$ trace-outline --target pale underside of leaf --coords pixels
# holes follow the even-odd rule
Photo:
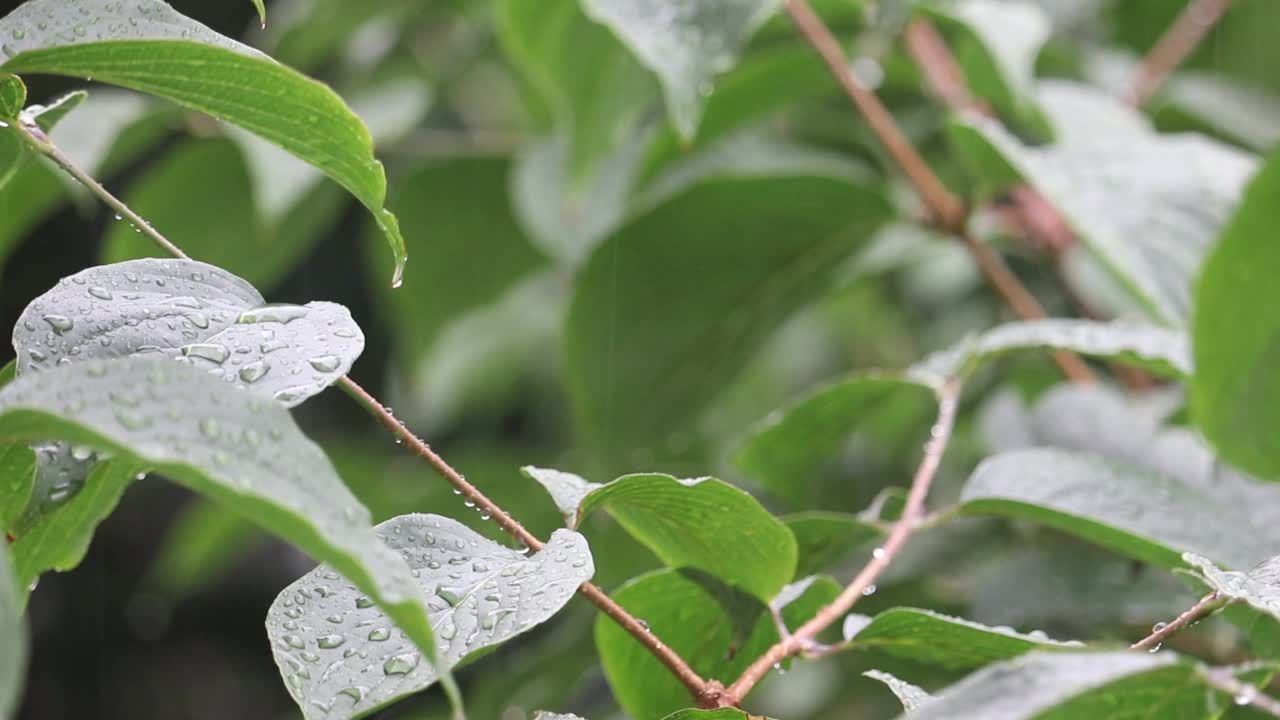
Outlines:
[[[557,530],[542,550],[528,556],[488,540],[450,518],[421,514],[400,516],[376,526],[382,541],[403,557],[426,597],[429,619],[440,645],[441,661],[449,668],[480,649],[503,642],[552,617],[595,572],[585,538],[570,530]],[[358,717],[436,683],[438,670],[421,661],[419,651],[369,599],[330,568],[321,566],[283,590],[266,615],[274,656],[291,693],[308,718],[332,720]]]
[[[863,676],[876,680],[886,685],[901,702],[905,711],[909,714],[913,711],[918,709],[933,698],[920,687],[900,679],[887,672],[876,670],[863,671]]]

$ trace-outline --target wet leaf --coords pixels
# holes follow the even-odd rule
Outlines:
[[[31,0],[0,20],[0,36],[7,38],[0,50],[0,68],[8,72],[86,77],[159,96],[242,127],[278,145],[314,165],[353,194],[369,209],[388,241],[397,264],[393,284],[398,284],[405,260],[404,244],[394,216],[384,208],[386,181],[382,166],[373,156],[371,136],[361,121],[330,88],[277,63],[254,49],[219,34],[157,0],[124,3],[107,0]]]
[[[1193,553],[1183,553],[1183,560],[1198,571],[1197,575],[1212,589],[1218,591],[1223,597],[1244,602],[1256,609],[1280,619],[1280,558],[1270,558],[1246,572],[1223,570],[1207,558]]]
[[[337,569],[385,609],[418,648],[431,652],[435,647],[422,590],[414,584],[404,560],[380,541],[372,529],[368,511],[351,495],[320,448],[302,434],[283,405],[233,387],[216,377],[165,358],[130,357],[82,362],[21,377],[0,391],[0,441],[32,441],[57,438],[108,453],[139,468],[157,472],[221,502]]]
[[[863,671],[863,676],[879,681],[888,687],[899,700],[908,715],[930,701],[932,697],[921,688],[898,678],[886,672],[878,670]]]
[[[781,516],[779,519],[793,532],[798,548],[797,577],[803,577],[829,568],[863,543],[885,534],[885,526],[856,515],[822,511],[808,511]]]
[[[553,617],[595,571],[585,539],[575,532],[558,529],[539,552],[526,556],[487,539],[448,517],[419,514],[396,517],[376,526],[379,537],[412,568],[414,580],[426,597],[429,621],[440,644],[443,667],[451,667],[478,650],[501,643]],[[361,589],[351,586],[331,567],[321,566],[283,590],[267,614],[267,626],[275,658],[286,684],[307,718],[345,719],[364,715],[436,683],[438,669],[420,660],[420,653]]]
[[[846,634],[852,649],[882,652],[892,656],[951,669],[974,668],[1036,650],[1057,647],[1078,647],[1081,643],[1064,643],[1049,639],[1044,633],[1021,634],[1009,628],[993,627],[927,610],[905,607],[882,611],[851,635]],[[928,642],[921,643],[920,638],[928,638]]]

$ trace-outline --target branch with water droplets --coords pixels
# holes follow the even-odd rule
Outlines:
[[[348,377],[344,376],[338,381],[341,388],[374,416],[395,436],[429,464],[466,500],[467,504],[493,520],[505,531],[531,550],[537,551],[543,547],[542,541],[527,530],[507,512],[491,500],[398,420],[386,406]],[[622,627],[653,654],[689,690],[692,697],[702,703],[709,697],[717,697],[722,688],[718,683],[705,681],[676,653],[652,633],[646,625],[626,611],[597,586],[589,582],[578,588],[579,593]],[[34,150],[50,159],[165,251],[178,258],[191,259],[188,255],[159,232],[70,159],[33,123],[23,122],[19,133]]]
[[[959,380],[949,379],[937,389],[938,413],[920,463],[913,477],[902,514],[894,524],[884,544],[874,550],[870,560],[832,603],[826,606],[790,635],[783,638],[753,662],[725,692],[721,700],[721,707],[736,706],[769,671],[786,658],[821,647],[816,640],[817,635],[847,614],[857,601],[874,588],[875,581],[889,565],[913,533],[924,514],[924,503],[952,433],[960,389]]]
[[[1145,649],[1153,652],[1159,648],[1166,638],[1190,624],[1198,621],[1203,617],[1217,608],[1221,602],[1221,594],[1217,591],[1212,591],[1204,596],[1196,603],[1173,620],[1167,623],[1160,623],[1156,625],[1148,636],[1134,643],[1130,647],[1134,649]]]

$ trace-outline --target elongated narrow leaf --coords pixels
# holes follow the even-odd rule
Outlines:
[[[895,608],[879,613],[849,638],[853,649],[875,650],[894,656],[951,669],[976,668],[998,660],[1008,659],[1034,650],[1077,646],[1081,643],[1064,643],[1052,640],[1042,633],[1022,634],[1007,628],[992,627],[926,610],[911,608]],[[922,643],[920,638],[928,638],[928,642]]]
[[[591,17],[609,26],[662,81],[669,113],[678,132],[685,138],[693,138],[702,112],[703,97],[711,94],[713,77],[733,67],[740,50],[753,33],[781,5],[778,0],[584,0],[584,7]]]
[[[1058,209],[1093,255],[1102,262],[1159,323],[1178,326],[1186,324],[1190,310],[1191,286],[1206,250],[1239,201],[1246,182],[1258,166],[1254,156],[1201,136],[1093,132],[1089,138],[1041,148],[1028,147],[991,121],[974,118],[951,129],[957,149],[971,160],[981,179],[1003,188],[1024,180],[1038,189]]]
[[[539,552],[526,556],[483,537],[454,520],[436,515],[415,514],[396,517],[375,527],[381,539],[412,568],[414,581],[426,596],[430,623],[441,644],[440,660],[447,669],[480,649],[501,643],[551,618],[595,572],[585,538],[575,532],[559,529]],[[331,566],[320,566],[282,591],[267,614],[267,626],[277,664],[292,695],[307,718],[338,720],[362,716],[436,683],[440,668],[421,661],[421,653],[359,587],[348,584]]]
[[[635,578],[612,594],[613,598],[635,616],[646,620],[653,633],[682,657],[703,677],[728,684],[778,637],[774,622],[767,614],[758,619],[746,642],[738,646],[734,644],[736,633],[733,622],[716,599],[702,586],[673,570],[661,570]],[[595,637],[601,663],[617,701],[630,716],[638,718],[659,718],[688,707],[690,703],[688,691],[644,647],[602,614],[595,622]],[[781,609],[782,616],[792,629],[807,620],[822,606],[834,600],[840,589],[833,581],[827,580],[810,584],[800,596]]]
[[[1230,697],[1210,687],[1194,666],[1170,653],[1110,652],[1034,653],[988,667],[937,693],[935,699],[910,714],[912,720],[958,720],[962,718],[999,718],[1003,720],[1027,720],[1034,718],[1142,717],[1158,708],[1161,717],[1180,718],[1213,717],[1230,703]]]
[[[887,672],[876,670],[869,670],[862,673],[866,677],[876,680],[884,684],[899,700],[908,715],[913,711],[918,709],[933,698],[920,687],[900,679]]]
[[[385,609],[416,646],[430,652],[435,648],[422,591],[411,582],[410,570],[400,556],[383,545],[371,528],[369,515],[338,477],[322,451],[299,431],[285,407],[230,386],[219,378],[165,358],[133,357],[77,363],[23,376],[0,391],[0,441],[31,441],[59,438],[130,460],[132,465],[160,473],[228,505],[340,571]]]
[[[791,313],[815,297],[832,278],[835,265],[854,250],[888,215],[883,198],[869,189],[839,178],[795,175],[767,177],[723,177],[698,183],[631,221],[597,248],[578,276],[566,327],[569,381],[579,428],[610,467],[625,469],[632,450],[659,447],[688,433],[690,420],[744,367],[754,352]]]
[[[929,376],[949,377],[968,375],[981,363],[1003,354],[1025,349],[1066,350],[1085,355],[1110,359],[1143,368],[1166,377],[1185,378],[1192,374],[1192,365],[1187,337],[1183,332],[1140,323],[1114,322],[1110,323],[1069,319],[1048,319],[1005,324],[962,342],[950,349],[934,354],[915,367],[912,371]]]
[[[755,428],[733,458],[738,467],[778,496],[796,500],[812,496],[810,488],[855,432],[863,432],[875,440],[887,435],[909,434],[913,428],[919,433],[925,432],[937,409],[934,389],[927,382],[884,375],[861,375],[837,382],[820,389],[793,405],[769,416]]]
[[[750,494],[715,478],[680,479],[664,474],[637,474],[624,476],[606,484],[590,483],[572,474],[528,467],[526,474],[545,486],[573,528],[593,509],[604,508],[632,535],[672,568],[688,566],[700,569],[765,601],[773,597],[794,575],[797,557],[795,540],[786,526],[773,517]]]
[[[160,96],[247,129],[315,165],[357,197],[368,208],[390,244],[397,265],[393,284],[398,284],[405,259],[404,243],[393,215],[383,207],[387,187],[382,166],[373,156],[370,134],[361,121],[332,90],[179,13],[160,0],[117,2],[109,0],[30,0],[0,20],[0,35],[7,40],[0,48],[0,69],[15,73],[42,73],[86,77]]]
[[[1193,340],[1198,370],[1191,385],[1192,410],[1197,425],[1226,461],[1269,479],[1280,478],[1280,442],[1272,430],[1280,421],[1280,382],[1274,374],[1280,345],[1280,320],[1265,309],[1280,292],[1266,271],[1280,256],[1274,242],[1280,197],[1280,154],[1272,154],[1250,187],[1244,201],[1207,261],[1196,288]]]
[[[27,629],[21,615],[19,590],[12,572],[5,543],[0,543],[0,634],[5,640],[0,646],[0,717],[9,718],[15,714],[23,692],[27,661],[28,643]]]
[[[1280,531],[1272,515],[1278,499],[1269,487],[1252,487],[1245,481],[1225,477],[1199,484],[1122,461],[1092,454],[1041,448],[1007,452],[985,460],[973,473],[962,493],[962,511],[971,514],[991,514],[1035,520],[1139,559],[1169,567],[1180,566],[1182,552],[1195,552],[1233,567],[1248,568],[1272,556],[1280,540]]]
[[[65,571],[76,567],[84,557],[96,528],[115,508],[126,487],[134,478],[136,470],[123,460],[108,460],[95,465],[84,482],[84,489],[60,505],[57,511],[38,524],[29,532],[22,534],[11,547],[16,574],[21,587],[30,586],[40,575],[49,570]]]
[[[1218,591],[1225,598],[1241,601],[1280,620],[1280,559],[1271,558],[1247,571],[1230,571],[1221,569],[1209,559],[1194,553],[1184,553],[1183,560],[1198,571],[1199,575],[1211,589]]]

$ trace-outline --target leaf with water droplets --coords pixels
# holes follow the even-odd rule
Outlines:
[[[26,99],[26,87],[21,78],[15,75],[0,73],[0,120],[7,121],[15,121],[25,105]]]
[[[797,502],[812,498],[819,477],[855,433],[864,434],[878,444],[887,446],[897,438],[910,437],[906,445],[918,447],[917,441],[922,441],[936,412],[937,403],[933,387],[922,381],[889,375],[863,374],[843,379],[819,389],[793,404],[771,414],[755,426],[734,456],[735,465],[776,495]]]
[[[285,407],[170,359],[144,356],[89,361],[22,376],[0,391],[0,441],[29,441],[57,438],[113,455],[135,467],[154,471],[220,501],[339,570],[367,596],[374,599],[411,638],[411,646],[432,654],[436,644],[427,618],[425,593],[413,582],[405,560],[382,543],[372,529],[368,511],[350,494],[321,449],[302,434]]]
[[[33,488],[36,463],[36,457],[33,451],[23,443],[0,443],[0,532],[11,531],[29,502]]]
[[[393,284],[398,284],[405,260],[404,242],[394,216],[384,208],[386,182],[383,167],[374,156],[369,130],[332,89],[270,59],[265,55],[180,14],[160,0],[30,0],[0,20],[0,69],[16,73],[44,73],[99,80],[163,97],[247,129],[316,166],[358,198],[367,207],[389,243],[397,264]]]
[[[1245,184],[1259,164],[1254,156],[1211,139],[1193,134],[1160,134],[1134,131],[1077,133],[1047,147],[1028,147],[991,120],[971,118],[950,128],[954,146],[973,167],[978,178],[998,189],[1025,182],[1037,188],[1065,219],[1091,254],[1107,267],[1156,322],[1174,326],[1186,325],[1191,307],[1191,287],[1205,253],[1241,197]]]
[[[954,670],[974,668],[1036,650],[1079,647],[1080,643],[1054,641],[1041,633],[1023,634],[1006,627],[993,627],[927,610],[907,607],[899,607],[880,612],[851,634],[845,633],[851,649],[880,652],[896,657]],[[928,643],[921,643],[920,638],[928,638]]]
[[[911,720],[951,720],[961,718],[998,718],[1002,720],[1029,720],[1033,718],[1100,718],[1147,717],[1157,708],[1161,718],[1216,718],[1232,700],[1205,680],[1208,670],[1168,652],[1154,654],[1128,651],[1092,652],[1037,652],[991,665],[936,693],[934,699],[910,714]]]
[[[584,9],[590,17],[609,26],[628,46],[642,62],[657,74],[663,85],[669,115],[682,137],[692,138],[696,132],[705,96],[711,94],[713,78],[733,67],[740,51],[755,30],[777,10],[780,0],[584,0]]]
[[[476,651],[505,641],[553,617],[594,573],[594,564],[584,537],[573,531],[557,530],[542,549],[528,557],[483,537],[454,520],[436,515],[416,514],[396,517],[375,528],[386,546],[400,554],[412,569],[414,580],[426,594],[430,623],[440,644],[441,663],[450,668]],[[284,589],[268,611],[267,626],[275,658],[289,690],[307,718],[338,720],[361,716],[436,683],[438,670],[418,661],[418,651],[404,639],[391,620],[331,568],[323,565]]]
[[[730,684],[754,660],[778,639],[777,627],[768,612],[759,616],[744,643],[737,642],[735,622],[716,598],[705,587],[674,570],[663,569],[635,577],[612,594],[615,601],[649,626],[651,632],[678,654],[702,677]],[[604,615],[597,615],[594,631],[600,661],[618,704],[633,718],[660,718],[690,706],[689,691],[635,639]],[[841,587],[829,578],[820,577],[792,587],[779,611],[790,629],[796,628],[837,597]]]
[[[22,697],[27,662],[28,642],[27,630],[22,619],[19,588],[12,573],[5,542],[0,542],[0,637],[6,640],[0,643],[0,717],[8,718],[13,716]]]
[[[1110,322],[1056,318],[1003,324],[930,356],[912,368],[911,374],[923,377],[966,377],[982,363],[1011,352],[1030,349],[1065,350],[1088,356],[1110,359],[1174,379],[1185,379],[1193,373],[1189,343],[1185,333],[1144,323]]]
[[[565,516],[568,527],[577,527],[588,512],[598,507],[607,510],[621,526],[671,567],[695,567],[766,601],[794,576],[797,555],[795,539],[787,528],[747,492],[714,478],[679,479],[662,473],[625,475],[607,484],[591,483],[575,475],[553,470],[525,468],[526,474],[544,486]]]
[[[920,687],[900,679],[889,673],[875,669],[862,672],[863,676],[876,680],[886,685],[893,694],[898,698],[907,714],[919,708],[932,699],[930,695]]]
[[[1196,569],[1199,577],[1212,589],[1217,591],[1225,598],[1241,601],[1280,620],[1280,558],[1274,557],[1259,564],[1246,572],[1224,570],[1207,558],[1193,553],[1184,553],[1182,557],[1186,563]]]
[[[262,27],[265,28],[267,23],[267,14],[264,0],[251,0],[258,14],[259,20]]]

